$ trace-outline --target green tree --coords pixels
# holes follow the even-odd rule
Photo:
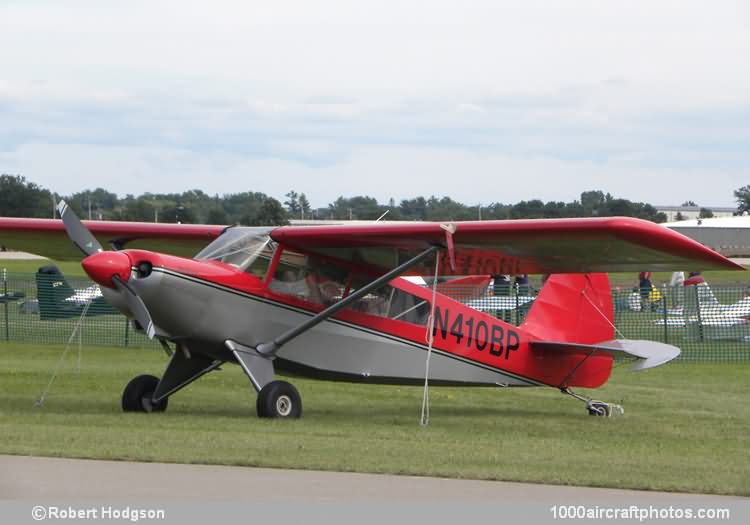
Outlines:
[[[510,218],[510,213],[512,206],[499,203],[492,203],[487,206],[483,207],[483,219],[491,219],[495,220],[508,219]]]
[[[275,226],[288,224],[288,220],[286,211],[279,201],[259,193],[259,203],[252,211],[243,216],[241,223],[246,225],[257,226]]]
[[[299,194],[293,190],[284,195],[288,198],[284,203],[288,212],[294,218],[298,218],[300,211]]]
[[[587,191],[581,193],[580,202],[587,216],[596,215],[599,210],[605,205],[606,201],[605,194],[599,190]]]
[[[427,211],[427,203],[425,198],[420,196],[412,199],[402,200],[399,205],[399,211],[401,216],[406,220],[425,220]]]
[[[301,193],[298,200],[300,211],[300,218],[303,219],[310,216],[311,210],[310,204],[305,194],[306,193]]]
[[[329,214],[335,219],[347,220],[351,219],[362,220],[376,220],[388,207],[379,205],[376,199],[368,196],[355,196],[347,199],[340,195],[333,203],[329,204]]]
[[[207,223],[210,224],[225,225],[230,223],[228,216],[225,210],[222,207],[218,206],[209,209],[207,217]]]
[[[701,206],[699,214],[699,218],[710,218],[714,217],[712,210]]]
[[[189,206],[184,205],[181,203],[177,203],[166,207],[159,213],[160,222],[173,223],[179,223],[188,224],[196,222],[195,211]]]
[[[750,212],[750,185],[746,185],[734,191],[734,195],[737,203],[739,204],[737,209],[739,214],[746,212]]]
[[[469,207],[446,196],[439,199],[432,195],[427,201],[426,218],[433,221],[448,221],[477,220],[477,209],[474,207]]]
[[[129,194],[120,202],[119,209],[113,213],[113,219],[117,220],[134,221],[153,222],[155,218],[155,212],[156,208],[152,202],[142,198],[138,198]]]
[[[81,218],[100,219],[112,219],[114,211],[118,203],[118,199],[117,195],[102,188],[97,188],[94,190],[85,190],[64,198],[67,202]]]
[[[24,176],[2,174],[0,178],[0,216],[17,217],[48,218],[52,217],[53,204],[52,195],[49,190],[44,189],[31,182],[27,182]]]
[[[510,211],[510,218],[515,219],[540,218],[544,218],[544,204],[541,200],[535,199],[528,201],[521,201],[514,205],[512,207]]]

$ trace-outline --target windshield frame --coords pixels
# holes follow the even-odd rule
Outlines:
[[[216,261],[230,265],[243,271],[248,271],[261,256],[270,249],[269,261],[273,256],[274,252],[277,248],[276,242],[271,239],[270,234],[274,227],[254,227],[234,226],[226,229],[223,233],[194,256],[193,260],[208,261]]]

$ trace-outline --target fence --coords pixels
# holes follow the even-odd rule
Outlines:
[[[614,318],[619,338],[659,340],[682,348],[681,360],[703,362],[750,362],[750,289],[746,286],[717,286],[699,285],[684,287],[663,287],[657,291],[613,290]],[[159,345],[133,329],[125,317],[104,302],[97,287],[86,278],[66,278],[51,269],[47,273],[25,274],[3,273],[0,294],[0,340],[48,344],[66,344],[85,309],[86,314],[74,342],[88,345],[139,347]],[[454,285],[448,293],[456,299],[511,323],[520,324],[533,302],[535,292],[530,290],[520,293],[509,287],[506,295],[491,295],[491,291],[472,287],[462,288]]]
[[[86,278],[64,277],[52,269],[37,274],[3,273],[0,294],[0,341],[13,341],[46,344],[63,344],[67,342],[77,324],[81,321],[79,329],[74,340],[75,344],[135,347],[158,345],[139,332],[135,331],[126,317],[105,303],[97,286]],[[87,314],[82,318],[82,314],[85,309]]]

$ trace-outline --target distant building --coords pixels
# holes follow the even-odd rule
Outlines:
[[[668,222],[676,221],[678,220],[677,216],[678,212],[682,217],[682,219],[695,219],[699,218],[700,210],[703,208],[710,210],[713,214],[714,217],[728,217],[737,212],[737,207],[723,207],[719,206],[715,207],[707,206],[655,206],[658,212],[665,213]]]
[[[750,257],[750,216],[737,216],[735,217],[725,217],[687,220],[668,223],[663,225],[679,232],[728,257]]]

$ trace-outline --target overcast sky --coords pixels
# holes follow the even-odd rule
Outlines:
[[[750,2],[563,1],[278,1],[16,1],[0,0],[0,173],[19,174],[62,195],[99,186],[118,193],[175,192],[196,188],[212,194],[259,190],[280,199],[291,189],[306,193],[314,206],[324,206],[338,196],[371,195],[383,202],[422,195],[448,195],[464,203],[515,202],[522,199],[573,200],[584,190],[601,189],[622,197],[661,204],[734,205],[733,190],[750,183]]]

